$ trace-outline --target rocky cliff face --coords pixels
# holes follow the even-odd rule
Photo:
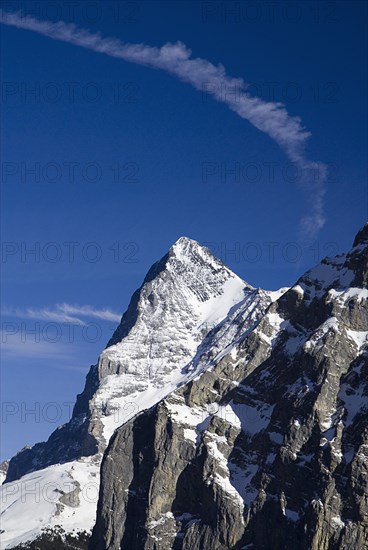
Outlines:
[[[114,432],[103,458],[97,517],[90,545],[91,550],[120,549],[135,550],[249,549],[362,550],[368,546],[368,290],[368,228],[367,224],[358,234],[349,253],[325,260],[298,280],[296,284],[269,306],[264,314],[250,321],[251,309],[234,311],[230,322],[220,323],[209,335],[214,348],[206,347],[205,369],[194,365],[195,375],[150,408],[137,414]],[[231,337],[221,342],[222,330],[231,330]]]

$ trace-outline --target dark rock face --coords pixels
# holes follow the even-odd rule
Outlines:
[[[358,234],[350,253],[325,260],[301,277],[293,287],[272,304],[251,329],[238,327],[238,338],[222,353],[216,355],[212,366],[156,404],[117,429],[104,455],[101,470],[101,484],[96,523],[90,545],[90,550],[190,550],[194,549],[211,550],[239,549],[362,550],[368,547],[368,303],[368,228],[367,224]]]

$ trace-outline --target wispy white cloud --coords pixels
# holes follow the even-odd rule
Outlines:
[[[29,361],[34,361],[39,366],[45,366],[70,371],[75,371],[86,373],[86,364],[88,365],[86,358],[91,353],[79,342],[56,341],[51,341],[43,337],[42,334],[26,334],[20,330],[16,332],[11,332],[14,327],[0,329],[1,349],[1,356],[3,360],[3,367],[7,368],[8,365],[11,369],[14,362],[24,364],[28,368],[30,364]]]
[[[70,323],[82,325],[86,323],[78,318],[74,316],[68,315],[58,308],[56,305],[55,308],[25,308],[3,307],[1,311],[2,315],[4,315],[21,319],[30,319],[41,320],[50,322],[63,323]]]
[[[50,322],[65,323],[69,323],[81,325],[86,325],[86,321],[80,317],[98,319],[104,321],[120,322],[121,315],[107,308],[102,309],[98,309],[90,305],[72,305],[65,303],[61,304],[57,304],[51,308],[50,307],[40,308],[22,308],[6,307],[2,308],[2,315],[6,315],[17,318],[25,318],[38,320],[42,320]]]
[[[27,338],[21,331],[11,334],[5,329],[1,331],[1,342],[2,356],[15,359],[43,359],[47,360],[51,359],[55,362],[65,361],[68,362],[74,358],[75,352],[74,346],[69,343],[48,341],[42,338],[30,337]]]
[[[60,21],[55,23],[50,21],[40,20],[20,12],[6,12],[0,10],[0,23],[33,31],[57,40],[69,43],[133,63],[163,70],[190,84],[197,90],[205,91],[217,101],[225,103],[229,108],[275,141],[285,152],[291,161],[297,164],[302,170],[304,175],[302,185],[310,193],[310,213],[301,223],[301,228],[310,238],[315,236],[324,224],[323,202],[325,189],[325,168],[323,164],[309,161],[305,154],[305,145],[311,134],[303,127],[300,117],[290,116],[283,104],[279,102],[268,102],[247,93],[247,84],[243,79],[230,77],[221,64],[215,65],[205,59],[191,57],[192,53],[182,42],[168,43],[159,48],[145,45],[125,43],[115,38],[104,37],[99,33],[94,33]],[[237,94],[224,93],[224,90],[236,90]]]
[[[72,305],[65,303],[57,304],[56,307],[66,315],[79,315],[81,316],[95,318],[106,321],[120,322],[121,318],[121,315],[107,308],[102,309],[98,309],[90,305]]]
[[[97,319],[104,322],[108,321],[116,323],[120,321],[121,316],[108,308],[99,309],[89,305],[72,305],[65,302],[51,307],[39,308],[27,308],[1,307],[2,320],[0,334],[2,355],[9,359],[38,359],[43,360],[50,359],[61,368],[76,368],[68,366],[71,361],[75,362],[76,356],[81,354],[81,342],[95,342],[94,338],[84,334],[83,330],[88,328],[91,319]],[[27,319],[58,324],[58,331],[49,333],[41,323],[34,323],[31,327],[26,324]],[[75,332],[61,325],[78,325],[82,331],[77,337]]]

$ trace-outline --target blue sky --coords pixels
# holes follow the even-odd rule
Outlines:
[[[76,394],[82,390],[86,373],[109,338],[133,291],[139,286],[150,265],[163,255],[176,239],[184,234],[210,246],[235,272],[255,286],[273,289],[292,284],[305,270],[326,255],[349,249],[355,232],[367,220],[367,147],[365,2],[289,2],[151,1],[133,2],[5,2],[3,8],[11,12],[21,9],[38,20],[61,21],[126,42],[158,47],[179,41],[192,51],[192,57],[223,65],[227,74],[248,84],[246,91],[237,88],[218,90],[220,101],[165,70],[135,64],[17,27],[1,24],[2,104],[2,346],[2,458],[8,457],[24,445],[46,438],[56,425],[67,420]],[[245,93],[258,98],[266,109],[273,102],[282,102],[288,114],[283,136],[291,140],[288,121],[300,116],[300,127],[311,133],[301,154],[303,161],[293,161],[285,146],[228,107],[232,97],[236,109]],[[324,226],[314,232],[301,230],[301,220],[310,214],[322,190],[325,203],[316,224],[324,217]],[[312,161],[329,168],[314,186],[300,167]]]

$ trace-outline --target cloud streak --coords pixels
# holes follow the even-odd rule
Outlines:
[[[215,65],[205,59],[192,57],[192,51],[181,42],[167,43],[160,48],[141,44],[129,44],[115,38],[104,37],[99,33],[94,33],[60,21],[56,22],[40,20],[20,12],[5,12],[0,9],[0,22],[7,25],[36,32],[54,39],[78,46],[129,62],[168,72],[182,81],[188,83],[198,90],[208,94],[218,101],[224,103],[238,115],[266,134],[279,145],[291,161],[302,170],[303,176],[301,185],[309,194],[310,211],[308,216],[301,221],[301,228],[308,238],[313,238],[324,225],[323,202],[325,190],[326,168],[322,163],[310,161],[305,156],[306,143],[311,134],[303,126],[300,117],[289,115],[284,105],[279,102],[268,102],[247,93],[247,84],[243,79],[228,76],[222,64]]]
[[[13,327],[6,327],[0,330],[1,347],[2,355],[4,362],[4,368],[12,368],[14,363],[20,363],[28,368],[30,360],[37,361],[37,366],[43,365],[49,367],[70,371],[77,371],[86,373],[86,368],[77,366],[79,363],[84,364],[89,354],[83,345],[77,345],[73,342],[53,341],[48,340],[40,334],[28,335],[22,331],[12,332]]]
[[[53,364],[60,362],[70,362],[70,360],[74,358],[75,351],[75,347],[70,344],[59,342],[54,342],[43,340],[38,341],[35,339],[29,338],[25,338],[23,334],[19,333],[15,334],[9,334],[6,330],[2,330],[0,333],[2,352],[5,358],[22,359],[34,359],[53,360]]]
[[[64,303],[56,306],[59,310],[68,315],[78,315],[82,316],[95,318],[106,321],[120,322],[121,318],[121,315],[107,308],[101,309],[97,309],[90,305],[83,305],[81,306]]]
[[[82,325],[86,325],[86,323],[81,317],[97,319],[104,321],[120,322],[122,316],[108,308],[98,309],[90,305],[72,305],[65,303],[61,304],[57,304],[52,308],[28,308],[24,309],[14,308],[2,308],[2,314],[18,318],[25,318],[48,321],[49,322],[68,323]]]

